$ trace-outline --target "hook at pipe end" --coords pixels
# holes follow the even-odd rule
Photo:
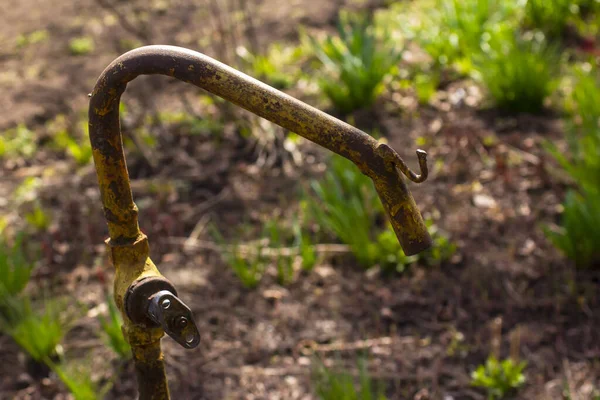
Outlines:
[[[427,153],[422,150],[416,150],[420,168],[420,175],[413,172],[393,149],[384,143],[379,143],[376,149],[384,162],[384,167],[377,170],[371,177],[390,222],[406,256],[414,255],[428,249],[432,243],[428,230],[412,195],[408,188],[402,174],[415,183],[424,182],[428,178]]]
[[[423,183],[428,177],[427,152],[421,149],[416,150],[420,170],[420,174],[417,174],[411,170],[400,156],[395,150],[385,143],[378,143],[377,150],[385,162],[394,166],[411,181],[417,183]]]
[[[417,149],[416,152],[418,160],[421,174],[416,175],[410,171],[413,175],[409,177],[413,182],[417,183],[421,183],[425,181],[428,177],[427,153],[427,152],[421,149]]]

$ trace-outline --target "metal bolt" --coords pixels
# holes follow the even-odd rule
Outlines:
[[[175,322],[175,326],[180,329],[181,329],[185,328],[188,324],[188,319],[183,316],[179,316],[176,320]]]
[[[171,303],[170,299],[166,298],[161,303],[161,307],[164,309],[168,309],[170,307]]]
[[[190,345],[196,341],[196,336],[192,333],[188,333],[185,338],[186,343],[189,345]]]

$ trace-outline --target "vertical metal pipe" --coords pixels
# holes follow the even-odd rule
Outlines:
[[[170,396],[167,381],[166,373],[164,365],[164,357],[161,350],[160,341],[156,341],[149,345],[132,347],[133,355],[135,362],[135,368],[139,391],[139,396],[140,400],[169,400]]]

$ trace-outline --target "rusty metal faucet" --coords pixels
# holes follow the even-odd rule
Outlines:
[[[373,181],[390,222],[405,253],[410,256],[426,249],[431,245],[431,239],[419,211],[402,175],[414,182],[423,182],[428,174],[425,151],[416,150],[421,174],[412,172],[395,151],[362,131],[207,56],[187,49],[170,46],[146,46],[131,51],[117,58],[102,72],[90,96],[89,117],[89,132],[104,211],[110,237],[106,242],[109,254],[116,271],[114,290],[116,303],[124,318],[123,332],[132,349],[141,400],[153,399],[160,400],[170,399],[160,342],[165,332],[184,347],[193,348],[199,344],[200,336],[190,310],[178,297],[174,287],[159,271],[149,257],[148,239],[138,227],[138,210],[133,200],[123,148],[119,117],[119,102],[128,82],[140,75],[159,74],[171,76],[204,89],[310,140],[350,160]]]

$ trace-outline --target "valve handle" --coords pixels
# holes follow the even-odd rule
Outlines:
[[[125,300],[125,306],[128,317],[136,324],[151,327],[161,327],[168,335],[185,348],[190,349],[197,347],[200,341],[200,336],[190,308],[177,297],[177,293],[174,286],[165,277],[147,277],[135,282],[129,287]]]
[[[148,315],[155,323],[159,324],[166,333],[177,342],[184,347],[189,349],[197,347],[200,341],[200,335],[193,318],[191,310],[176,296],[168,290],[162,290],[155,294],[149,298]]]

